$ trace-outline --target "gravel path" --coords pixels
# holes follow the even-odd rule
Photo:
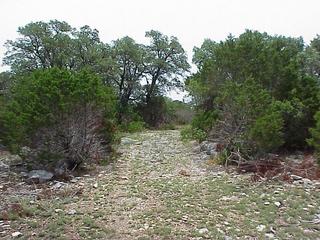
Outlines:
[[[296,185],[279,182],[267,182],[253,183],[250,179],[250,175],[239,175],[235,173],[225,173],[221,167],[209,164],[197,150],[195,143],[185,143],[181,141],[179,129],[165,131],[149,131],[126,135],[117,149],[119,155],[116,161],[106,166],[100,166],[86,175],[78,177],[67,183],[55,182],[44,185],[28,185],[21,183],[1,183],[4,187],[0,189],[2,206],[22,210],[9,212],[9,221],[0,219],[0,239],[16,238],[27,239],[135,239],[143,240],[152,239],[291,239],[320,239],[320,184],[311,181],[306,185]],[[16,194],[23,190],[32,194]]]

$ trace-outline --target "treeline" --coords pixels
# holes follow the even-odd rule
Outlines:
[[[280,36],[273,36],[255,31],[247,30],[238,37],[228,36],[226,40],[219,42],[205,40],[200,48],[194,48],[193,62],[197,67],[197,72],[187,79],[187,87],[192,96],[198,111],[192,123],[192,127],[184,130],[183,135],[203,139],[209,138],[219,143],[222,150],[220,156],[222,162],[228,159],[236,161],[247,159],[257,159],[271,152],[286,150],[306,149],[312,147],[320,151],[320,100],[320,36],[316,36],[309,45],[305,44],[302,38],[295,38]]]
[[[129,37],[124,37],[106,44],[100,40],[98,31],[87,26],[75,29],[67,23],[55,20],[48,22],[40,22],[30,23],[18,29],[20,38],[6,42],[7,51],[3,62],[12,70],[0,74],[0,126],[1,142],[14,151],[20,151],[22,146],[27,146],[46,158],[53,158],[67,168],[71,168],[88,159],[103,159],[107,154],[118,130],[135,131],[145,127],[158,128],[187,123],[193,118],[191,126],[181,132],[184,137],[202,140],[209,139],[218,143],[220,151],[219,159],[223,162],[227,159],[235,161],[246,159],[258,159],[270,152],[313,149],[320,153],[320,36],[316,36],[309,45],[305,44],[302,38],[275,36],[248,30],[238,37],[230,36],[225,40],[220,42],[205,40],[200,48],[194,48],[193,62],[197,67],[197,71],[190,75],[186,53],[176,37],[169,37],[155,30],[145,32],[150,44],[139,44]],[[164,94],[173,89],[184,89],[185,78],[186,88],[192,98],[193,109],[187,104],[167,98]]]
[[[146,32],[146,37],[151,41],[146,45],[136,43],[131,37],[124,37],[106,44],[100,40],[98,30],[85,26],[78,29],[71,27],[68,23],[55,20],[48,22],[38,22],[30,23],[18,29],[20,37],[6,42],[7,51],[3,62],[12,70],[0,74],[1,100],[0,122],[1,142],[14,151],[19,151],[22,146],[27,146],[39,153],[43,153],[58,160],[63,158],[62,163],[72,168],[87,159],[102,159],[110,150],[108,146],[113,141],[116,130],[133,131],[146,127],[160,127],[173,123],[183,123],[190,118],[190,108],[182,102],[175,102],[163,96],[170,90],[183,87],[183,81],[190,67],[188,63],[186,54],[176,37],[169,37],[155,30]],[[176,114],[174,110],[182,111],[187,114]]]

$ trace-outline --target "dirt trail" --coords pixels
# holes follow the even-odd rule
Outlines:
[[[169,131],[153,131],[133,134],[128,137],[123,138],[119,147],[118,151],[121,155],[115,166],[113,174],[116,181],[112,191],[109,194],[109,200],[106,204],[113,205],[113,210],[111,215],[109,216],[112,223],[110,227],[116,229],[116,233],[114,238],[125,239],[129,239],[135,237],[147,236],[146,232],[151,226],[147,223],[139,225],[138,219],[133,218],[149,211],[160,211],[165,208],[164,204],[159,197],[157,192],[147,185],[154,181],[174,181],[175,178],[180,178],[187,177],[194,180],[200,178],[207,173],[200,165],[198,161],[198,155],[192,151],[192,145],[180,141],[180,133],[177,129]],[[101,188],[105,184],[110,185],[110,175],[105,179],[101,179]]]
[[[14,187],[0,189],[2,203],[19,203],[25,211],[9,221],[0,220],[0,239],[10,239],[13,233],[21,233],[20,239],[145,239],[284,239],[320,239],[320,183],[314,182],[297,185],[278,182],[270,182],[252,183],[249,175],[227,174],[219,166],[210,166],[207,161],[202,160],[199,153],[194,152],[195,146],[190,143],[185,143],[180,140],[180,133],[178,130],[148,131],[124,136],[118,148],[119,157],[115,162],[106,166],[99,166],[95,171],[66,183],[54,183],[42,186],[29,186],[18,182]],[[19,195],[14,189],[22,190],[31,194]]]

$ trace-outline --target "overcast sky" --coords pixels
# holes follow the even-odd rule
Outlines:
[[[99,30],[102,41],[108,42],[127,35],[142,43],[146,42],[144,35],[147,30],[158,30],[165,34],[176,36],[187,52],[191,60],[193,46],[200,46],[205,37],[218,41],[225,39],[229,33],[237,36],[246,29],[250,29],[268,32],[270,34],[278,34],[295,37],[302,36],[307,43],[318,33],[320,35],[320,0],[198,0],[88,0],[0,0],[0,61],[2,62],[5,50],[3,46],[6,40],[18,37],[16,31],[19,26],[23,26],[32,21],[47,21],[53,19],[64,20],[74,27],[86,25]],[[0,71],[6,68],[0,67]]]

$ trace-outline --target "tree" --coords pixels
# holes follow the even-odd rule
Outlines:
[[[6,42],[7,51],[4,59],[4,63],[11,66],[12,70],[15,72],[22,72],[31,71],[35,69],[43,68],[44,69],[54,67],[63,67],[72,69],[74,65],[74,60],[72,46],[72,39],[71,37],[74,30],[68,23],[55,20],[53,20],[48,23],[40,22],[30,23],[23,27],[19,27],[18,32],[22,37],[14,41],[10,40]]]
[[[310,45],[306,47],[306,48],[305,52],[301,55],[301,61],[307,74],[318,79],[319,84],[320,82],[320,35],[316,35],[318,36],[312,40]]]
[[[280,36],[271,36],[265,33],[248,30],[237,38],[231,35],[224,41],[216,43],[209,40],[205,40],[201,48],[195,48],[193,61],[197,66],[199,70],[194,76],[198,82],[202,82],[209,89],[211,95],[216,95],[220,88],[226,80],[230,80],[241,83],[249,78],[253,78],[263,86],[269,90],[272,95],[278,99],[288,97],[289,93],[299,76],[299,64],[297,60],[299,55],[303,50],[304,47],[302,38],[292,38]]]
[[[12,73],[8,72],[1,72],[0,75],[0,96],[2,96],[6,94],[6,92],[7,94],[14,81],[13,77],[14,77]]]
[[[98,30],[92,29],[86,25],[77,30],[71,27],[68,23],[55,20],[47,22],[40,22],[30,23],[25,26],[18,29],[19,34],[22,36],[14,41],[10,40],[6,42],[7,51],[4,59],[4,63],[11,66],[12,72],[19,73],[31,72],[37,69],[46,69],[55,67],[73,70],[80,70],[84,68],[90,68],[99,74],[105,81],[109,80],[111,73],[113,64],[110,55],[109,46],[100,41]]]
[[[165,92],[173,88],[182,86],[181,77],[183,77],[190,67],[188,63],[186,54],[184,50],[178,41],[176,37],[171,36],[170,38],[157,31],[153,30],[146,32],[146,37],[150,38],[151,44],[145,47],[148,54],[147,63],[146,77],[145,92],[145,101],[148,105],[150,102],[152,97],[156,96],[157,94]]]
[[[143,75],[144,77],[146,67],[145,62],[146,53],[145,48],[141,45],[136,43],[132,38],[128,37],[124,37],[113,42],[111,49],[111,55],[116,64],[116,68],[117,70],[114,75],[112,80],[116,87],[118,93],[119,105],[119,114],[118,119],[120,123],[122,123],[125,112],[127,112],[128,105],[130,101],[138,100],[139,91],[141,90],[141,82]]]
[[[188,63],[186,54],[176,37],[169,37],[157,31],[151,30],[153,31],[146,32],[146,36],[151,39],[151,44],[144,47],[147,54],[146,61],[146,66],[143,84],[144,95],[139,107],[139,110],[145,122],[152,126],[156,127],[165,122],[166,103],[164,98],[162,97],[164,93],[174,88],[180,88],[183,86],[182,79],[190,67]]]

